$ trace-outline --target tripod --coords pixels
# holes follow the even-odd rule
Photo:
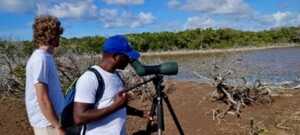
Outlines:
[[[156,93],[154,98],[153,99],[151,108],[150,112],[150,116],[152,117],[156,115],[158,120],[157,128],[158,132],[158,135],[162,135],[164,130],[164,119],[163,106],[163,102],[164,100],[166,104],[169,111],[171,115],[180,134],[180,135],[184,135],[183,129],[182,128],[176,116],[175,112],[172,107],[170,102],[167,96],[163,91],[164,87],[162,84],[163,82],[163,76],[161,75],[155,75],[155,76],[145,81],[125,90],[127,92],[132,90],[151,81],[152,81],[155,86]],[[151,121],[148,121],[146,129],[146,135],[150,135],[151,133]]]
[[[163,76],[161,75],[155,75],[151,80],[155,86],[156,94],[154,98],[153,99],[151,108],[150,112],[150,116],[152,117],[156,115],[158,121],[157,126],[158,135],[162,135],[165,128],[164,121],[164,117],[163,102],[164,100],[167,107],[180,134],[180,135],[184,135],[184,134],[183,130],[173,109],[167,95],[163,92],[164,86],[162,85],[163,81]],[[150,134],[152,132],[150,131],[151,125],[151,121],[148,121],[146,129],[146,134]]]

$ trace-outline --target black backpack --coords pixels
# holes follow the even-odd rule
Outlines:
[[[70,86],[67,90],[65,96],[65,105],[60,117],[60,122],[63,128],[65,128],[67,132],[67,135],[80,135],[81,130],[83,130],[83,133],[85,133],[86,126],[84,125],[77,125],[74,123],[73,116],[73,109],[74,101],[76,90],[76,86],[77,80],[75,80]],[[101,75],[95,68],[89,67],[87,71],[93,72],[96,76],[98,81],[98,87],[96,93],[95,103],[101,99],[103,95],[105,87],[104,81]]]

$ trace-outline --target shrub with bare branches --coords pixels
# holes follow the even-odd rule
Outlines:
[[[0,95],[4,94],[9,96],[11,95],[19,97],[23,95],[24,91],[25,83],[25,63],[26,55],[22,52],[23,46],[19,44],[21,42],[7,42],[7,43],[0,45],[0,65],[1,71],[4,73],[1,73],[0,82]]]
[[[247,68],[241,69],[237,68],[242,60],[242,54],[237,53],[236,55],[231,55],[229,61],[223,60],[222,59],[209,61],[206,66],[210,67],[209,74],[208,72],[209,77],[206,77],[196,72],[193,73],[200,79],[205,80],[215,88],[215,90],[211,92],[210,96],[213,102],[218,102],[220,101],[226,105],[225,109],[222,110],[218,109],[213,109],[213,119],[220,119],[224,118],[228,114],[233,114],[240,118],[241,109],[245,107],[253,104],[262,103],[272,103],[271,92],[272,92],[271,88],[265,85],[259,80],[255,81],[251,86],[250,82],[243,75],[247,74]]]

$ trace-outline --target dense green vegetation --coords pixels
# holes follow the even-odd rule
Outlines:
[[[184,49],[188,50],[203,49],[228,48],[238,47],[255,46],[263,46],[272,45],[278,43],[300,43],[300,27],[283,27],[274,29],[261,31],[257,32],[249,31],[243,31],[231,29],[199,29],[189,30],[178,32],[164,32],[148,33],[150,32],[135,34],[129,34],[127,35],[133,46],[138,50],[143,52],[152,51],[158,51],[175,50]],[[61,46],[59,52],[64,53],[69,51],[81,54],[82,53],[97,53],[101,51],[101,46],[105,40],[105,37],[97,36],[92,37],[72,38],[61,38]],[[23,41],[23,50],[27,53],[25,54],[32,52],[33,46],[31,41]]]
[[[171,32],[150,33],[134,34],[128,35],[134,46],[137,49],[144,52],[146,51],[167,50],[190,49],[203,49],[226,48],[238,47],[253,46],[265,46],[269,44],[280,43],[300,43],[300,27],[290,27],[288,28],[281,28],[263,31],[258,32],[242,31],[231,29],[220,29],[216,30],[212,29],[201,29],[189,30],[175,33]]]

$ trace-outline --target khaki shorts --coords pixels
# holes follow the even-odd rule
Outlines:
[[[34,133],[34,135],[56,135],[56,132],[54,128],[52,127],[39,128],[33,127]]]

